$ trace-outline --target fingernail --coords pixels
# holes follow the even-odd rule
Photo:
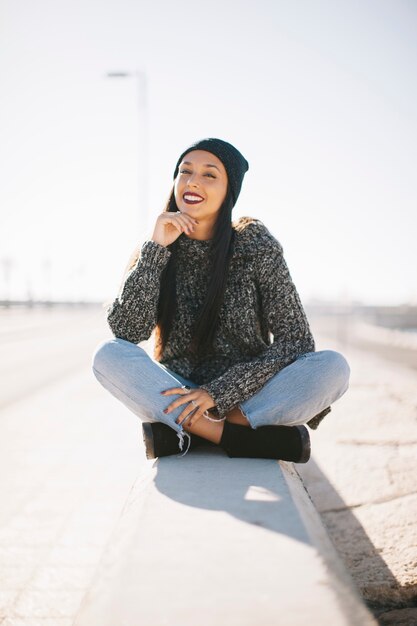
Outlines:
[[[163,411],[164,413],[168,413],[168,409],[164,409]]]

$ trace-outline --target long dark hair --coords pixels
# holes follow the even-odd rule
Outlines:
[[[226,195],[219,211],[214,230],[214,234],[210,248],[211,256],[211,268],[206,297],[199,311],[192,330],[189,346],[189,350],[196,356],[204,356],[210,352],[219,320],[219,314],[225,291],[230,261],[233,252],[234,238],[231,216],[233,205],[233,199],[228,185]],[[178,239],[167,247],[171,252],[170,258],[161,275],[160,290],[155,338],[154,358],[160,361],[171,331],[176,309],[176,264],[178,244]],[[165,208],[165,212],[177,212],[178,208],[175,201],[174,186]]]

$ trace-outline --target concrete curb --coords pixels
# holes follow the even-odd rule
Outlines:
[[[133,487],[96,572],[92,585],[84,598],[74,626],[135,626],[142,624],[184,626],[197,624],[201,626],[299,626],[309,623],[336,626],[375,626],[376,622],[360,599],[331,542],[293,464],[260,459],[230,459],[219,448],[199,448],[181,459],[175,456],[157,460]]]
[[[363,602],[351,576],[340,557],[329,535],[297,469],[295,464],[280,461],[281,467],[294,501],[312,542],[319,553],[327,569],[329,582],[341,608],[342,612],[349,616],[351,624],[357,625],[368,624],[378,624]]]

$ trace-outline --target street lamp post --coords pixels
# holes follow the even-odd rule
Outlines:
[[[138,172],[139,188],[138,192],[139,206],[139,222],[141,230],[145,231],[147,227],[148,211],[148,121],[147,98],[147,76],[144,70],[136,70],[131,72],[119,71],[107,72],[105,76],[108,78],[134,78],[137,83],[138,128],[139,132],[139,136],[138,141],[139,145],[138,156]]]

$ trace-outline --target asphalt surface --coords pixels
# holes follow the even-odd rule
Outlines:
[[[28,314],[2,311],[0,316],[1,338],[1,356],[0,463],[0,626],[71,626],[74,618],[134,481],[148,463],[138,442],[138,419],[99,386],[91,371],[90,362],[93,349],[107,334],[100,310],[86,311],[71,310]]]
[[[416,353],[409,354],[406,365],[401,363],[403,351],[395,346],[376,346],[369,340],[362,344],[360,337],[354,335],[354,324],[347,333],[339,326],[312,320],[313,331],[317,339],[317,349],[335,349],[342,352],[351,366],[350,390],[332,407],[331,412],[311,435],[313,455],[308,464],[297,466],[312,499],[321,515],[331,538],[364,599],[382,624],[415,626],[417,622],[417,480],[417,372],[412,365],[416,360]]]
[[[90,370],[93,347],[110,335],[101,308],[85,310],[26,312],[0,311],[1,378],[0,407],[0,498],[0,626],[71,625],[135,479],[149,468],[140,439],[137,418],[101,388]],[[361,346],[353,337],[312,320],[318,349],[338,349],[347,357],[352,369],[351,386],[315,432],[311,432],[313,458],[305,465],[297,466],[334,543],[361,593],[382,624],[416,624],[417,498],[416,492],[417,458],[417,372],[411,367],[403,366],[394,350],[379,354],[369,346]]]

